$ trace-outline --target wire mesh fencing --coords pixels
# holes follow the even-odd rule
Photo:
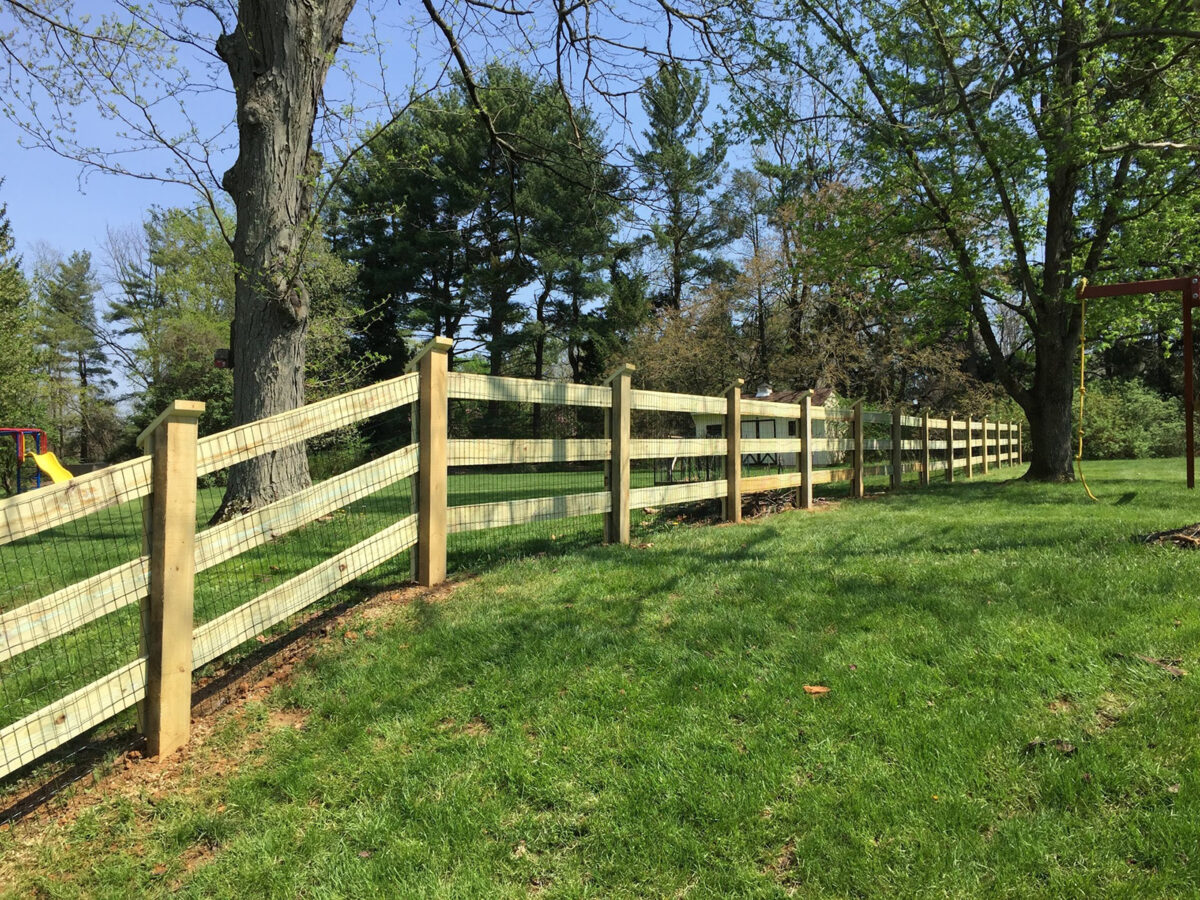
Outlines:
[[[603,493],[605,489],[605,461],[609,454],[605,430],[607,411],[603,408],[509,400],[455,398],[448,402],[448,503],[452,525],[448,541],[448,566],[453,570],[473,569],[499,559],[562,551],[603,539]]]

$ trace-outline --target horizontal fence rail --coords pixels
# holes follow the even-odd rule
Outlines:
[[[926,485],[932,472],[973,474],[1022,460],[1020,424],[873,410],[815,406],[807,393],[793,404],[743,397],[739,381],[720,397],[632,389],[633,366],[623,366],[602,386],[448,372],[449,341],[437,338],[400,377],[197,440],[194,428],[202,406],[177,400],[139,440],[146,456],[0,502],[0,545],[23,541],[120,504],[143,501],[145,553],[13,608],[0,608],[0,665],[78,632],[127,607],[139,604],[142,636],[130,635],[138,655],[100,678],[0,727],[0,777],[8,775],[140,702],[150,748],[164,754],[186,740],[192,673],[411,549],[419,582],[435,583],[446,576],[446,536],[579,517],[602,516],[606,540],[628,543],[631,510],[720,500],[727,519],[738,522],[745,494],[795,490],[798,506],[812,506],[812,486],[851,481],[853,495],[862,496],[866,477],[890,476],[893,488],[914,471]],[[198,495],[197,479],[408,406],[415,430],[410,443],[247,513],[196,531],[195,503],[165,504],[164,497]],[[166,628],[164,622],[192,622],[196,577],[337,515],[352,505],[406,485],[413,487],[413,505],[379,529],[242,602],[190,628]],[[604,437],[470,438],[452,437],[446,411],[450,400],[598,410],[590,421],[603,417]],[[451,470],[483,466],[518,472],[543,465],[574,472],[604,465],[603,491],[579,481],[577,493],[448,504],[447,485]],[[671,423],[692,421],[695,434],[633,437],[630,422],[632,412],[666,415]],[[662,483],[633,484],[630,461],[665,472]],[[163,565],[167,545],[190,548],[178,564]],[[173,504],[192,510],[182,517]]]

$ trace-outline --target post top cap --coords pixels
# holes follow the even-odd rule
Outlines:
[[[629,375],[636,371],[636,366],[629,362],[624,362],[617,365],[614,369],[605,379],[603,384],[608,384],[618,377],[625,375]]]
[[[406,372],[410,372],[415,371],[421,360],[427,355],[433,353],[441,353],[446,354],[453,348],[454,342],[448,338],[440,336],[433,338],[423,346],[421,350],[412,358],[406,367]]]
[[[135,443],[139,449],[143,447],[146,440],[154,431],[168,419],[198,419],[203,413],[206,407],[205,403],[201,401],[182,400],[176,399],[140,433]]]

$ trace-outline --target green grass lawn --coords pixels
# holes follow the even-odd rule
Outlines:
[[[500,564],[463,583],[448,601],[389,606],[358,614],[265,702],[228,717],[171,784],[147,778],[122,791],[76,786],[93,805],[64,824],[19,825],[0,834],[0,885],[8,896],[99,897],[157,896],[484,897],[1194,896],[1200,882],[1200,553],[1136,543],[1131,536],[1200,521],[1200,498],[1184,489],[1182,461],[1088,464],[1087,476],[1101,502],[1090,503],[1079,485],[1035,486],[1008,480],[1017,469],[807,513],[787,513],[733,527],[640,524],[632,548],[592,546]],[[1178,679],[1142,656],[1197,670]]]

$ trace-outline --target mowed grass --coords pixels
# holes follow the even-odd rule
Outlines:
[[[154,896],[499,897],[1193,896],[1200,888],[1200,671],[1179,678],[1140,657],[1200,668],[1200,553],[1137,543],[1131,536],[1200,521],[1200,500],[1183,488],[1182,462],[1089,463],[1096,504],[1077,485],[1041,486],[1008,480],[1017,470],[842,505],[819,513],[787,513],[738,526],[641,528],[632,547],[594,547],[503,564],[464,582],[448,600],[389,606],[351,621],[269,699],[233,717],[187,763],[179,781],[76,787],[93,805],[61,824],[21,825],[0,833],[0,881],[9,896],[100,897]]]

